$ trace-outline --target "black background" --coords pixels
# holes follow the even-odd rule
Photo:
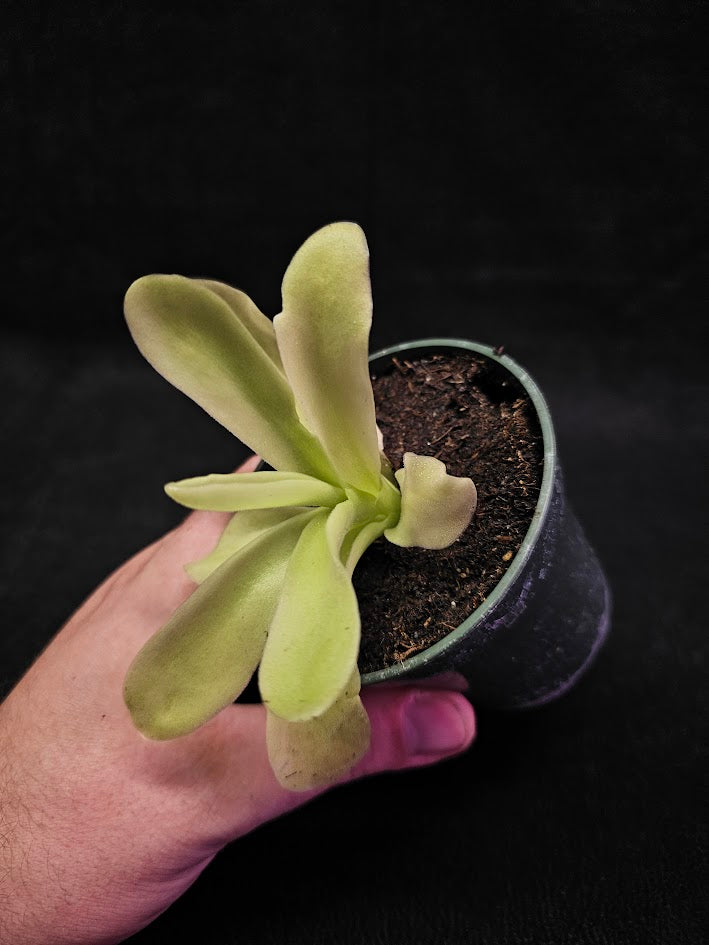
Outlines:
[[[612,635],[593,669],[572,694],[543,709],[511,717],[480,713],[478,742],[467,756],[431,770],[384,776],[337,791],[227,848],[179,903],[131,941],[137,943],[440,943],[605,945],[701,942],[707,875],[699,784],[705,727],[706,397],[704,347],[707,312],[707,3],[549,0],[541,3],[365,3],[203,2],[182,13],[169,4],[5,3],[2,19],[2,354],[3,435],[0,678],[5,693],[82,598],[123,559],[179,520],[180,512],[161,494],[163,481],[234,466],[245,450],[155,374],[133,347],[122,320],[122,297],[131,280],[153,270],[212,276],[242,287],[271,315],[279,310],[280,278],[294,250],[314,229],[336,219],[357,219],[370,239],[375,307],[372,346],[443,334],[502,345],[535,376],[551,404],[571,501],[606,567],[616,599]]]

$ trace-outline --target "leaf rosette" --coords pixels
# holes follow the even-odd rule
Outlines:
[[[334,223],[319,230],[302,245],[287,268],[282,285],[283,311],[270,321],[243,292],[219,282],[173,275],[149,275],[132,284],[125,297],[125,316],[136,345],[154,368],[266,461],[273,471],[208,475],[166,484],[167,495],[188,508],[233,512],[214,551],[185,569],[199,586],[135,657],[126,677],[124,695],[136,727],[149,738],[166,739],[190,733],[237,698],[258,668],[259,689],[266,709],[269,759],[280,784],[297,791],[336,781],[368,750],[370,725],[361,701],[358,668],[360,617],[351,574],[367,547],[382,536],[399,545],[438,549],[452,543],[470,522],[477,499],[472,480],[450,476],[438,459],[405,453],[403,468],[394,472],[380,448],[367,356],[372,313],[368,247],[362,230],[354,223]]]

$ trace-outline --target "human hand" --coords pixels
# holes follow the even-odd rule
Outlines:
[[[130,662],[146,640],[194,589],[182,566],[206,553],[215,545],[228,515],[197,511],[171,532],[132,558],[107,579],[69,620],[0,707],[0,945],[106,945],[120,941],[151,922],[189,887],[222,847],[261,824],[309,800],[322,791],[294,794],[278,786],[266,755],[265,713],[261,705],[231,705],[193,734],[167,742],[148,741],[134,728],[122,698],[123,679]],[[422,686],[376,687],[362,693],[372,727],[372,748],[346,779],[428,764],[465,750],[474,736],[474,711],[461,693]],[[254,458],[242,466],[242,471],[255,468]]]

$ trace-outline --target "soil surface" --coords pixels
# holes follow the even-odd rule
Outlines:
[[[381,538],[364,554],[353,576],[360,607],[362,626],[359,666],[363,674],[405,659],[430,646],[459,625],[492,591],[514,559],[532,518],[541,486],[543,458],[542,437],[534,408],[518,381],[500,365],[470,351],[453,356],[431,355],[415,361],[396,359],[387,373],[372,378],[378,423],[384,438],[384,449],[395,470],[402,466],[404,452],[435,456],[445,463],[450,474],[471,477],[477,486],[478,506],[470,526],[451,547],[438,551],[398,547]]]

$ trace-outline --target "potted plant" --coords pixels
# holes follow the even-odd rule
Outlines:
[[[360,699],[360,616],[351,575],[365,551],[379,539],[402,548],[425,548],[430,556],[453,545],[470,525],[478,495],[470,475],[451,476],[433,452],[404,450],[395,472],[381,447],[367,357],[371,302],[366,240],[356,224],[338,223],[320,229],[297,251],[283,279],[283,312],[270,322],[240,290],[208,280],[162,275],[146,276],[129,287],[124,304],[128,325],[140,350],[155,368],[261,456],[273,468],[248,474],[214,474],[167,484],[168,495],[187,507],[234,512],[214,551],[185,568],[199,587],[135,657],[126,677],[125,699],[137,728],[152,739],[186,735],[234,700],[258,669],[259,686],[267,714],[267,745],[274,772],[284,786],[299,791],[336,780],[364,754],[369,744],[369,724]],[[525,537],[496,586],[468,618],[426,649],[365,674],[365,683],[458,669],[471,680],[474,695],[504,706],[536,702],[570,684],[588,662],[604,633],[606,591],[601,570],[565,507],[548,410],[534,384],[509,358],[470,342],[435,342],[439,350],[463,349],[498,365],[520,384],[536,409],[544,442],[542,483]],[[391,349],[374,358],[374,369],[382,372],[400,349]],[[430,341],[409,346],[420,354],[430,354]]]

